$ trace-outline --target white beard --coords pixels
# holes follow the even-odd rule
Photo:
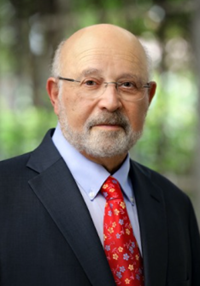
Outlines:
[[[127,153],[142,135],[142,131],[133,131],[131,126],[127,118],[118,110],[114,112],[102,111],[101,114],[92,118],[90,117],[84,124],[82,132],[75,130],[69,126],[67,119],[67,115],[65,109],[60,101],[60,111],[58,116],[62,132],[64,136],[70,144],[74,146],[79,152],[84,152],[91,156],[100,158],[111,157]],[[111,124],[121,126],[120,130],[101,130],[97,128],[92,127],[98,124]]]

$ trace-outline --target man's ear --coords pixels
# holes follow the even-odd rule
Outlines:
[[[59,107],[58,100],[59,90],[57,81],[54,77],[50,77],[50,79],[49,77],[46,84],[46,88],[52,105],[53,105],[55,114],[58,115],[59,111]]]
[[[156,82],[152,81],[150,83],[150,87],[148,92],[149,98],[149,105],[150,105],[153,98],[155,94],[157,85]]]

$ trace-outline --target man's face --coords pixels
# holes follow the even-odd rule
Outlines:
[[[68,62],[67,68],[63,67],[61,76],[80,80],[85,82],[82,84],[74,82],[63,81],[59,93],[57,108],[57,113],[62,131],[67,140],[77,149],[85,155],[91,157],[97,158],[112,157],[119,155],[126,155],[128,151],[136,142],[141,135],[147,110],[151,99],[148,95],[149,90],[145,89],[139,91],[142,99],[137,101],[124,99],[116,88],[115,84],[103,85],[100,90],[96,86],[96,82],[116,82],[129,81],[136,78],[138,82],[146,83],[147,77],[145,73],[146,65],[146,60],[143,54],[139,49],[138,45],[134,48],[128,40],[124,43],[120,43],[118,39],[109,38],[109,42],[105,43],[105,36],[103,40],[93,36],[83,40],[83,42],[78,49],[76,45],[73,57],[66,59],[62,53],[63,60]]]

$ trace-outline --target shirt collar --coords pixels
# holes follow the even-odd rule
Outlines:
[[[54,144],[70,170],[78,186],[82,188],[86,193],[92,201],[96,197],[102,185],[110,174],[104,167],[96,163],[91,161],[85,157],[66,140],[63,135],[60,128],[59,124],[58,124],[52,138]],[[128,154],[125,160],[121,166],[112,176],[118,180],[123,190],[128,198],[132,197],[130,183],[128,179],[128,175],[130,167],[130,159]]]

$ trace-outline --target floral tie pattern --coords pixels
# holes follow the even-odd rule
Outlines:
[[[120,186],[117,180],[110,176],[105,182],[101,188],[101,192],[105,198],[106,202],[104,216],[104,250],[116,283],[116,285],[120,285],[139,286],[144,286],[144,282],[142,260],[140,253],[127,212],[126,207],[121,190]]]

